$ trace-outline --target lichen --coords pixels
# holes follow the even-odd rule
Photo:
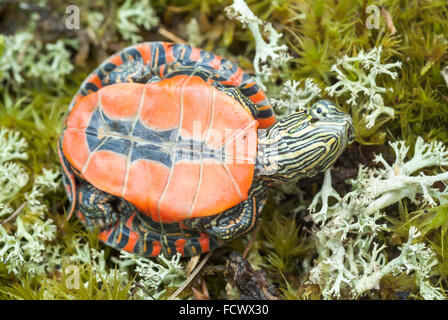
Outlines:
[[[122,251],[120,255],[120,259],[113,259],[122,269],[135,265],[135,280],[139,285],[140,290],[137,290],[137,296],[143,299],[159,299],[162,297],[167,298],[167,289],[180,287],[187,278],[185,270],[180,261],[181,255],[177,254],[169,259],[162,256],[158,257],[157,260],[153,260]],[[159,290],[162,285],[164,289]]]
[[[284,83],[280,93],[283,98],[279,99],[271,98],[271,101],[274,107],[276,114],[280,117],[293,113],[293,112],[305,110],[309,106],[311,101],[321,95],[321,89],[314,83],[313,79],[309,78],[305,80],[305,82],[301,88],[301,81],[289,80]]]
[[[399,61],[393,63],[381,64],[381,57],[382,47],[374,48],[368,52],[361,51],[356,57],[351,57],[345,56],[337,61],[330,69],[336,74],[338,81],[325,89],[331,97],[338,97],[349,93],[349,97],[346,101],[346,103],[357,109],[368,113],[365,118],[366,120],[365,126],[369,128],[373,127],[377,118],[382,114],[386,114],[393,118],[395,113],[393,108],[385,106],[381,94],[394,89],[383,87],[377,83],[377,77],[382,74],[389,76],[393,79],[396,79],[398,74],[393,69],[401,67],[401,62]],[[355,79],[352,79],[353,75]]]
[[[448,165],[448,152],[443,144],[439,142],[424,143],[422,138],[418,136],[413,157],[405,162],[409,149],[403,141],[389,143],[396,156],[395,162],[391,165],[380,155],[375,156],[375,162],[383,165],[383,169],[360,167],[357,178],[351,180],[352,190],[330,208],[326,206],[325,196],[335,195],[330,183],[324,183],[322,190],[317,194],[315,200],[324,197],[322,210],[311,214],[312,219],[319,225],[315,234],[317,243],[318,261],[310,272],[310,282],[321,285],[323,298],[338,298],[342,295],[356,297],[373,288],[379,288],[379,281],[386,275],[391,274],[395,276],[403,272],[415,272],[418,284],[424,286],[423,298],[444,298],[442,292],[432,286],[428,280],[433,266],[437,264],[434,252],[422,243],[412,246],[412,240],[417,238],[418,231],[414,229],[409,231],[409,240],[401,250],[402,254],[387,264],[386,245],[377,242],[377,236],[388,230],[387,224],[381,222],[387,216],[383,210],[405,198],[420,206],[440,204],[445,193],[432,186],[437,182],[448,180],[448,172],[430,175],[417,174],[421,169]],[[309,209],[315,210],[316,202],[313,202]]]
[[[59,87],[63,85],[65,78],[74,68],[70,60],[70,54],[63,40],[58,40],[54,43],[48,43],[44,45],[41,41],[34,39],[34,35],[28,31],[24,31],[11,36],[1,36],[4,42],[4,46],[3,53],[0,57],[0,81],[5,81],[11,85],[16,87],[24,83],[26,79],[37,79],[47,85],[55,85]]]
[[[0,128],[0,139],[5,148],[0,157],[0,179],[3,183],[0,198],[2,206],[1,216],[3,220],[0,226],[0,261],[4,261],[8,271],[18,276],[28,273],[34,274],[46,272],[45,256],[48,249],[45,245],[46,241],[55,239],[56,227],[51,219],[44,219],[43,213],[49,208],[42,202],[43,195],[49,191],[56,190],[59,186],[59,171],[45,170],[35,178],[31,191],[25,193],[19,198],[19,193],[29,180],[29,176],[17,160],[29,158],[25,151],[27,144],[17,131],[15,132]],[[10,234],[2,225],[13,219],[15,230],[14,234]],[[13,204],[22,202],[20,206],[13,208]]]
[[[255,55],[253,59],[255,74],[262,88],[266,89],[262,82],[268,80],[272,73],[272,69],[284,64],[291,58],[287,52],[288,47],[284,44],[279,44],[279,41],[283,36],[273,28],[271,23],[266,23],[256,17],[247,5],[244,0],[234,0],[232,5],[228,6],[225,10],[228,17],[238,20],[240,22],[251,31],[255,41]],[[263,26],[265,32],[269,33],[268,43],[265,41],[260,31],[260,26]]]
[[[157,25],[158,19],[154,14],[154,12],[148,0],[137,0],[139,1],[126,0],[118,9],[116,25],[119,32],[124,39],[128,40],[132,43],[136,43],[142,40],[142,38],[138,33],[141,25],[146,31]]]
[[[445,0],[421,1],[381,1],[380,16],[366,10],[366,3],[354,0],[326,1],[286,1],[112,0],[105,6],[103,0],[83,0],[76,2],[81,12],[78,31],[65,27],[67,3],[59,1],[11,1],[1,5],[0,38],[0,226],[0,299],[166,299],[182,285],[197,260],[175,257],[171,259],[145,258],[119,252],[100,243],[95,232],[88,232],[77,219],[66,220],[67,198],[62,187],[56,145],[68,104],[86,76],[107,57],[138,41],[184,41],[236,63],[255,78],[270,99],[278,118],[306,108],[319,99],[329,99],[351,114],[356,130],[356,142],[343,153],[332,169],[316,177],[288,183],[275,183],[263,211],[258,232],[238,238],[212,254],[202,270],[177,298],[228,298],[222,271],[232,250],[248,251],[247,258],[256,270],[261,268],[285,299],[359,298],[388,299],[441,299],[446,297],[448,269],[448,196],[447,192],[448,92],[446,61],[448,57],[448,10]]]
[[[441,75],[442,75],[445,82],[448,87],[448,67],[446,67],[441,71]]]

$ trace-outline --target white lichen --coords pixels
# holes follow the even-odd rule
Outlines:
[[[74,67],[70,61],[70,52],[66,48],[66,46],[63,40],[59,40],[55,43],[49,43],[45,45],[45,50],[41,50],[35,62],[29,66],[28,76],[36,78],[41,77],[45,83],[57,83],[60,81],[64,82],[64,76],[70,74]]]
[[[101,26],[104,22],[105,18],[103,14],[103,13],[97,11],[91,10],[90,9],[87,13],[86,24],[87,22],[87,27],[85,28],[86,32],[90,39],[94,40],[96,43],[99,39],[98,38],[98,29],[99,31]]]
[[[30,176],[19,161],[29,158],[26,152],[27,144],[18,132],[0,127],[0,142],[3,148],[0,154],[0,215],[3,219],[0,225],[0,260],[5,263],[8,271],[17,275],[43,273],[48,265],[45,258],[47,250],[46,242],[55,239],[56,227],[51,219],[44,218],[43,213],[47,208],[43,200],[45,193],[56,190],[60,185],[60,175],[58,171],[44,169],[41,175],[37,176],[34,180],[33,186],[30,192],[24,193],[22,189],[26,186]],[[13,223],[14,233],[9,232],[3,227],[4,223]]]
[[[79,268],[85,268],[87,265],[91,270],[95,278],[94,279],[97,284],[112,284],[118,277],[121,281],[121,285],[125,285],[129,278],[129,273],[127,269],[123,268],[109,268],[105,255],[105,251],[93,248],[87,243],[82,243],[80,239],[73,239],[74,243],[73,248],[76,250],[72,254],[64,256],[62,260],[64,267],[72,266],[76,266]],[[89,281],[83,281],[82,284],[86,289],[89,285]],[[82,279],[76,279],[80,281]]]
[[[315,212],[320,199],[322,203],[320,211],[314,214],[315,221],[321,221],[325,220],[325,216],[329,208],[328,204],[328,200],[331,196],[339,201],[341,200],[340,195],[332,188],[331,171],[331,167],[325,171],[324,176],[324,180],[320,191],[316,193],[309,207],[309,211],[314,213]]]
[[[21,189],[27,184],[29,177],[24,167],[15,160],[23,160],[29,158],[25,151],[27,147],[27,143],[24,138],[22,138],[19,132],[10,130],[4,128],[0,128],[0,144],[2,147],[0,151],[0,218],[10,214],[14,211],[10,203],[15,200]]]
[[[425,143],[422,137],[418,137],[415,144],[413,157],[408,161],[404,162],[409,149],[403,141],[390,143],[396,155],[396,159],[394,165],[389,165],[380,154],[376,156],[375,162],[382,164],[385,169],[381,170],[375,170],[375,176],[370,175],[364,180],[359,180],[360,187],[365,189],[365,192],[373,202],[369,203],[366,209],[370,213],[388,206],[404,198],[407,198],[416,203],[418,203],[417,195],[422,195],[424,202],[429,205],[436,205],[434,195],[439,193],[438,189],[431,187],[435,182],[448,180],[448,172],[438,174],[431,176],[427,176],[422,173],[418,175],[413,175],[418,171],[424,168],[438,166],[444,166],[448,165],[448,151],[441,142],[437,142]]]
[[[140,31],[140,26],[147,30],[149,30],[157,25],[159,20],[150,4],[149,0],[126,0],[119,8],[117,14],[116,26],[119,32],[124,39],[129,41],[134,44],[142,40],[142,37],[138,34]]]
[[[0,81],[5,81],[14,86],[24,83],[26,80],[37,79],[44,83],[59,87],[65,83],[65,78],[74,68],[70,61],[70,53],[66,47],[66,43],[62,40],[59,40],[54,43],[48,43],[44,45],[41,41],[36,39],[32,33],[24,31],[11,36],[1,36],[3,43],[3,54],[0,54]],[[76,43],[72,41],[70,44],[76,47]]]
[[[13,81],[17,83],[23,83],[25,80],[23,76],[26,72],[26,70],[29,66],[29,61],[33,61],[35,57],[35,51],[27,47],[34,37],[30,32],[20,32],[12,36],[0,36],[2,47],[0,58],[0,80],[6,80]]]
[[[395,113],[393,108],[385,106],[381,94],[394,89],[383,87],[376,82],[379,75],[386,75],[396,80],[398,74],[393,69],[402,67],[400,62],[381,64],[381,56],[382,46],[375,48],[368,52],[361,51],[356,57],[351,57],[345,56],[332,66],[331,70],[336,73],[338,81],[325,89],[329,95],[338,97],[347,94],[349,95],[347,103],[358,110],[366,113],[366,127],[369,128],[373,127],[377,118],[382,114],[386,114],[390,117],[393,117]]]
[[[185,24],[185,27],[181,29],[181,34],[191,46],[195,47],[199,47],[205,40],[205,35],[201,34],[199,26],[197,19],[193,18],[189,20],[189,22]]]
[[[432,268],[436,266],[438,262],[434,253],[431,249],[427,248],[424,243],[413,243],[421,234],[416,227],[410,227],[408,241],[400,248],[401,254],[387,264],[382,261],[383,267],[379,269],[374,259],[368,263],[364,263],[363,269],[370,271],[363,275],[356,283],[355,290],[359,295],[373,287],[379,287],[379,281],[385,276],[389,274],[393,275],[397,275],[404,272],[408,273],[415,272],[417,283],[420,289],[420,293],[424,299],[431,300],[444,300],[445,296],[440,288],[434,287],[431,283],[429,279],[431,275]],[[373,255],[377,255],[379,250],[373,250]],[[381,249],[385,248],[384,245]]]
[[[168,259],[162,255],[154,259],[150,259],[123,251],[121,251],[119,259],[113,258],[113,261],[122,269],[126,269],[132,266],[135,267],[135,281],[139,284],[139,288],[144,290],[138,290],[137,295],[143,299],[157,299],[164,295],[167,288],[177,288],[181,286],[187,277],[185,270],[180,262],[181,255],[179,253]],[[159,289],[161,285],[163,285],[163,289]]]
[[[376,235],[388,231],[387,223],[381,223],[386,215],[382,210],[406,198],[419,206],[432,206],[441,204],[448,191],[441,191],[433,186],[435,182],[442,182],[448,180],[448,172],[429,175],[419,173],[421,169],[439,167],[448,165],[448,151],[442,143],[438,142],[425,143],[420,136],[416,142],[413,157],[406,161],[409,149],[403,141],[389,143],[396,155],[396,161],[391,165],[380,155],[376,156],[375,161],[383,166],[382,170],[360,166],[357,178],[349,181],[353,189],[332,207],[325,205],[330,195],[335,195],[330,183],[324,183],[323,188],[316,197],[309,209],[314,212],[318,200],[322,199],[323,207],[318,213],[312,213],[311,217],[317,225],[315,233],[317,251],[319,256],[310,273],[309,281],[321,286],[323,297],[327,299],[344,297],[359,297],[371,289],[378,288],[382,278],[387,275],[397,275],[404,272],[413,272],[422,297],[426,299],[440,299],[445,297],[441,291],[432,285],[429,279],[432,269],[437,263],[434,253],[423,243],[413,243],[418,237],[417,230],[410,228],[408,242],[402,247],[400,256],[388,262],[389,258],[386,254],[386,245],[378,242]]]
[[[240,22],[251,31],[255,41],[255,47],[254,68],[257,81],[264,90],[266,89],[262,82],[267,80],[270,76],[272,72],[272,68],[276,68],[284,64],[292,58],[287,52],[288,48],[283,44],[279,44],[279,40],[282,38],[282,34],[277,32],[273,27],[271,23],[264,22],[254,15],[244,0],[234,0],[232,5],[225,8],[225,12],[229,18],[238,20]],[[260,26],[264,27],[264,31],[269,33],[268,42],[265,41],[260,31]]]
[[[303,84],[303,86],[301,81],[291,80],[286,81],[281,89],[280,94],[282,98],[278,99],[272,98],[270,100],[273,106],[277,116],[282,117],[297,111],[301,111],[307,108],[310,102],[321,94],[321,90],[314,82],[312,78],[307,78]]]

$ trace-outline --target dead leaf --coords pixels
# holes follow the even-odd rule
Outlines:
[[[231,284],[239,290],[241,300],[279,300],[279,296],[274,286],[267,280],[263,270],[254,270],[248,261],[238,252],[235,251],[230,254],[224,274]]]
[[[443,69],[442,69],[440,73],[441,73],[442,77],[443,77],[445,82],[448,88],[448,66],[446,67]]]
[[[381,7],[381,13],[384,20],[385,20],[386,26],[389,31],[393,36],[397,31],[394,25],[391,14],[390,13],[385,7]]]

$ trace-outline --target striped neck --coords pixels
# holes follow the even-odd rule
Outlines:
[[[257,157],[256,160],[255,169],[258,175],[264,176],[268,176],[273,178],[278,171],[280,158],[275,152],[278,148],[281,143],[280,139],[276,139],[270,138],[265,134],[263,136],[259,136],[258,143]]]
[[[313,115],[313,109],[294,113],[285,117],[259,136],[256,169],[258,175],[285,181],[311,177],[331,167],[352,139],[353,129],[350,116],[334,108],[328,110],[323,117]],[[321,102],[318,106],[327,106]]]

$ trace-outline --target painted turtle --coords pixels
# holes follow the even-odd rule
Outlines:
[[[309,110],[289,115],[277,123],[268,99],[250,76],[231,62],[216,55],[187,45],[162,42],[146,42],[129,47],[112,56],[89,75],[72,101],[58,146],[60,160],[63,168],[63,181],[70,201],[69,218],[74,212],[81,221],[91,228],[100,228],[99,238],[110,246],[145,256],[172,255],[178,252],[184,255],[195,255],[211,250],[234,238],[251,230],[256,223],[266,198],[268,188],[273,179],[287,180],[312,176],[330,167],[354,137],[351,118],[329,101],[322,100],[314,104]],[[256,130],[269,127],[263,133]]]

